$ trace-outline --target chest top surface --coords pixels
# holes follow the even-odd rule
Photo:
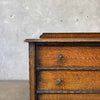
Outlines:
[[[100,42],[100,33],[43,33],[40,37],[39,39],[26,39],[25,42]]]

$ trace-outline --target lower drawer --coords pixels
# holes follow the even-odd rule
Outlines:
[[[49,91],[52,90],[50,91],[55,90],[53,91],[59,90],[57,91],[62,90],[100,90],[100,72],[98,71],[42,71],[38,73],[37,85],[37,89],[40,90],[47,90]]]
[[[100,94],[40,94],[42,95],[38,95],[38,100],[100,100]]]

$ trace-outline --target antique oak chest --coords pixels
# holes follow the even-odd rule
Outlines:
[[[29,62],[30,80],[30,92],[31,100],[100,100],[100,34],[98,33],[45,33],[40,36],[40,39],[26,39],[25,42],[29,42]]]

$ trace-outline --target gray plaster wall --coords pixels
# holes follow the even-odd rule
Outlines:
[[[28,60],[28,44],[24,43],[24,39],[29,38],[38,38],[41,33],[46,32],[100,32],[100,0],[0,0],[0,80],[28,80],[29,78],[28,65],[29,58]]]

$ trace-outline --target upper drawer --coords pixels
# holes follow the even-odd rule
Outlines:
[[[59,66],[64,67],[100,67],[100,47],[82,47],[76,46],[78,47],[64,46],[38,46],[36,52],[37,50],[36,54],[37,65],[39,67],[61,67]]]

